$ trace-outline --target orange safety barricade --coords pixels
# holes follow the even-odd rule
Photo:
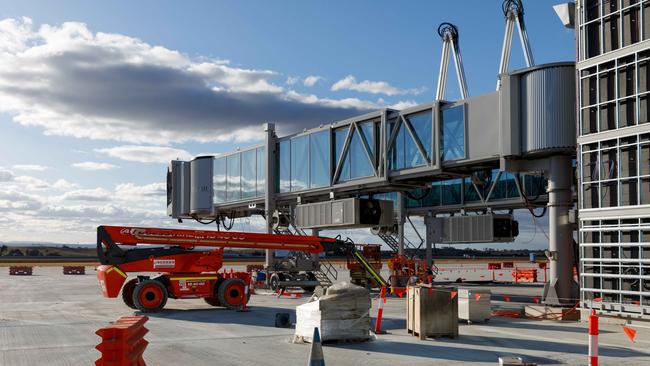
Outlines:
[[[128,316],[120,318],[107,327],[101,328],[95,332],[102,338],[101,343],[95,347],[102,355],[95,363],[96,366],[146,366],[143,357],[144,352],[148,343],[143,336],[149,331],[144,326],[149,317],[143,316]]]
[[[497,270],[501,269],[501,263],[488,263],[488,269],[491,270]]]
[[[537,269],[530,269],[526,268],[526,269],[515,268],[512,272],[513,280],[514,278],[515,283],[533,283],[537,282]]]

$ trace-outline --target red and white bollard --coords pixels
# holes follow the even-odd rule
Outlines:
[[[244,294],[244,302],[242,308],[238,311],[243,312],[248,312],[249,310],[247,306],[248,297],[249,291],[249,286],[250,285],[246,284]]]
[[[378,300],[378,310],[375,327],[375,332],[376,334],[380,334],[382,333],[381,328],[381,320],[383,313],[383,305],[386,301],[386,287],[382,287],[380,291],[380,296]]]
[[[593,309],[589,318],[589,323],[588,327],[589,333],[589,350],[588,348],[589,363],[587,363],[591,366],[598,366],[598,317]]]

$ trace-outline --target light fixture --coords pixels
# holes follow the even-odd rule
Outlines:
[[[570,2],[554,5],[553,8],[563,24],[567,28],[575,28],[575,9],[576,5],[575,2]]]

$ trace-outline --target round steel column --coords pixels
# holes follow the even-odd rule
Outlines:
[[[549,158],[548,186],[549,242],[549,276],[544,291],[544,303],[548,305],[554,305],[573,304],[577,295],[575,291],[576,287],[573,278],[573,245],[572,228],[569,219],[569,211],[572,206],[572,194],[571,190],[572,180],[572,173],[571,158],[567,156],[554,156]]]

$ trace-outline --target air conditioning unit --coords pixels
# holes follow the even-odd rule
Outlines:
[[[446,217],[426,217],[425,222],[428,238],[432,238],[432,242],[446,244],[475,243],[502,242],[512,242],[519,233],[518,222],[509,214],[483,214],[481,215],[466,215]]]
[[[167,215],[173,218],[184,218],[189,217],[190,209],[190,163],[178,160],[174,160],[169,163],[167,174]]]
[[[335,200],[323,202],[303,204],[296,206],[294,220],[297,227],[304,228],[354,228],[380,226],[392,226],[394,218],[392,201],[369,199],[349,198],[347,199]]]

